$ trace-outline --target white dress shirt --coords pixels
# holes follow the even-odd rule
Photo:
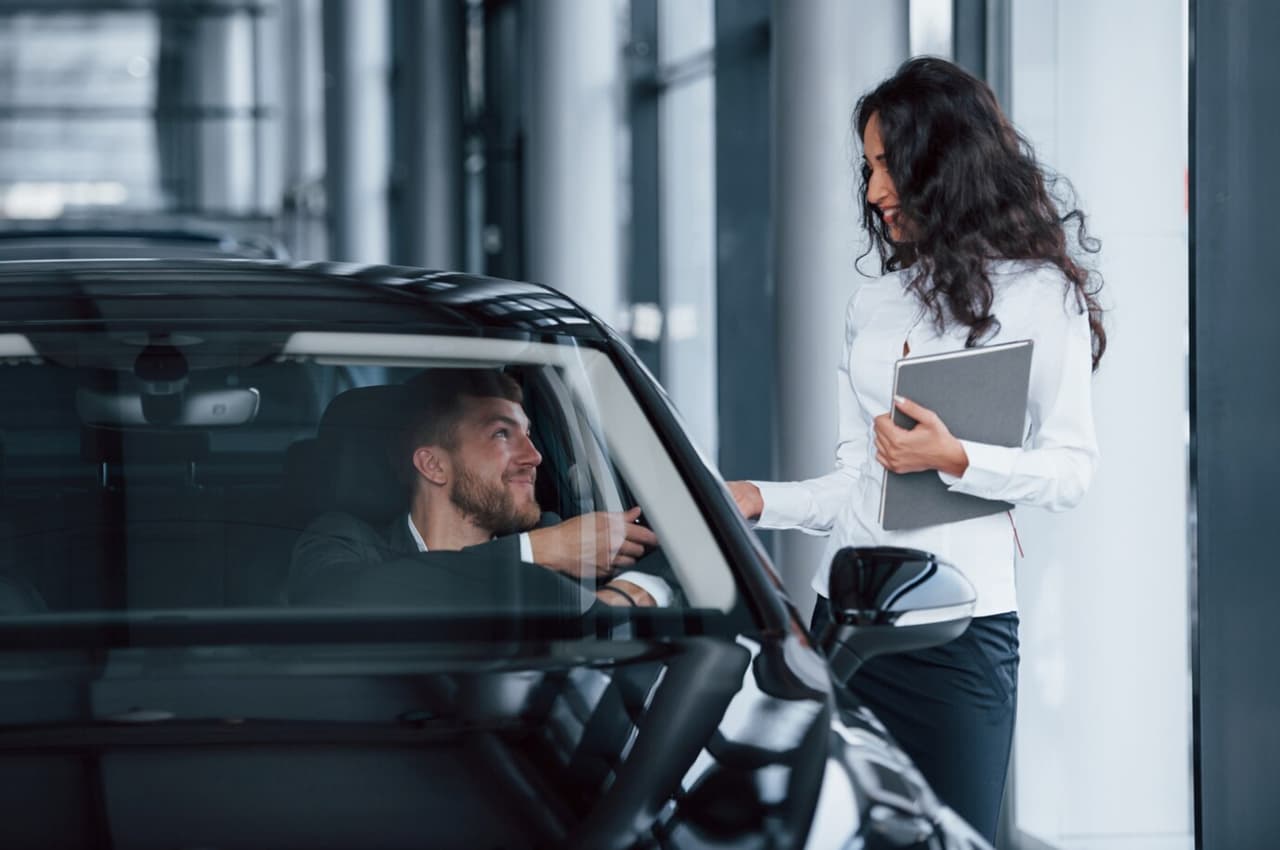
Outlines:
[[[757,528],[794,529],[830,538],[812,587],[827,597],[830,560],[844,546],[892,545],[927,550],[960,569],[978,590],[976,617],[1017,610],[1014,570],[1016,552],[1012,514],[999,513],[966,521],[888,532],[878,524],[883,468],[876,458],[873,418],[890,410],[894,367],[907,341],[911,357],[963,349],[968,328],[955,322],[940,335],[916,296],[904,289],[910,270],[892,273],[862,285],[848,302],[843,353],[838,369],[838,437],[835,470],[823,476],[799,482],[756,482],[765,503]],[[960,478],[938,473],[952,491],[1060,511],[1076,505],[1088,489],[1098,458],[1091,403],[1091,337],[1087,318],[1057,267],[1024,261],[998,261],[989,269],[995,295],[992,310],[1001,328],[982,345],[1028,339],[1034,342],[1024,443],[1013,448],[962,441],[970,465]]]
[[[614,577],[613,580],[625,580],[639,587],[653,597],[656,607],[666,607],[670,605],[673,594],[668,584],[661,578],[652,574],[635,571],[628,571]],[[523,562],[535,563],[532,544],[528,533],[521,533],[519,537],[520,557]],[[419,552],[428,552],[428,547],[413,521],[411,515],[405,515],[411,535],[417,546]]]

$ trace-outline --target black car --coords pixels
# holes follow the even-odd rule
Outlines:
[[[872,715],[832,686],[873,653],[943,640],[967,625],[973,592],[953,570],[911,550],[845,552],[833,570],[833,603],[841,624],[816,648],[722,484],[679,428],[664,392],[608,327],[554,290],[529,284],[401,268],[184,260],[0,263],[0,846],[16,848],[983,847],[987,845],[940,802]],[[643,559],[674,585],[667,607],[556,606],[502,587],[491,604],[453,605],[415,584],[415,572],[388,583],[353,574],[350,595],[300,603],[291,591],[300,536],[318,517],[335,511],[373,527],[405,518],[405,489],[387,460],[406,379],[438,366],[500,368],[519,382],[539,453],[536,500],[562,519],[637,505],[661,544]],[[582,581],[519,563],[516,569],[577,589]]]
[[[277,239],[263,234],[241,235],[210,223],[162,222],[150,218],[121,217],[109,219],[74,218],[46,220],[0,220],[0,261],[124,258],[186,259],[205,258],[229,258],[287,260],[290,253]]]

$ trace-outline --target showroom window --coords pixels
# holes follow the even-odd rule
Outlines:
[[[206,219],[242,220],[267,217],[279,207],[278,120],[271,93],[276,52],[265,48],[276,36],[278,10],[274,4],[104,4],[100,10],[89,4],[31,4],[0,8],[0,216],[10,219],[52,219],[64,216],[102,216],[121,211],[133,213],[196,213]]]
[[[156,154],[156,128],[150,116],[155,98],[159,28],[155,15],[145,12],[38,14],[28,12],[0,16],[0,55],[5,56],[0,72],[0,215],[12,219],[51,219],[67,213],[101,212],[122,208],[154,208],[160,204],[160,175]]]
[[[633,0],[628,51],[631,60],[630,119],[632,222],[630,252],[631,315],[630,333],[636,347],[666,387],[699,447],[714,459],[717,450],[715,202],[714,2],[703,0]]]

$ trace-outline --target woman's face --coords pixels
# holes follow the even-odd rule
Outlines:
[[[877,208],[884,221],[891,239],[895,242],[904,242],[903,226],[899,219],[899,201],[896,188],[888,170],[878,113],[873,113],[867,123],[863,135],[864,159],[870,171],[867,183],[867,201]]]

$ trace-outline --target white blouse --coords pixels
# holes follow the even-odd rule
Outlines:
[[[874,416],[890,411],[894,365],[908,342],[911,357],[963,349],[968,328],[955,323],[940,335],[916,296],[904,289],[910,270],[892,273],[862,285],[848,301],[844,350],[838,369],[838,437],[835,470],[823,476],[799,482],[756,482],[765,503],[757,528],[797,530],[830,538],[812,587],[826,597],[830,559],[843,546],[895,545],[926,550],[958,567],[978,590],[976,617],[1017,610],[1014,570],[1016,552],[1012,514],[999,513],[966,521],[898,531],[885,531],[878,522],[883,468],[875,458]],[[1086,492],[1098,461],[1091,402],[1091,339],[1088,319],[1060,271],[1055,266],[1024,261],[993,262],[990,271],[994,292],[993,311],[1000,329],[982,345],[1028,339],[1034,342],[1024,443],[1012,448],[962,441],[970,464],[961,478],[938,473],[953,491],[1060,511],[1075,506]]]

